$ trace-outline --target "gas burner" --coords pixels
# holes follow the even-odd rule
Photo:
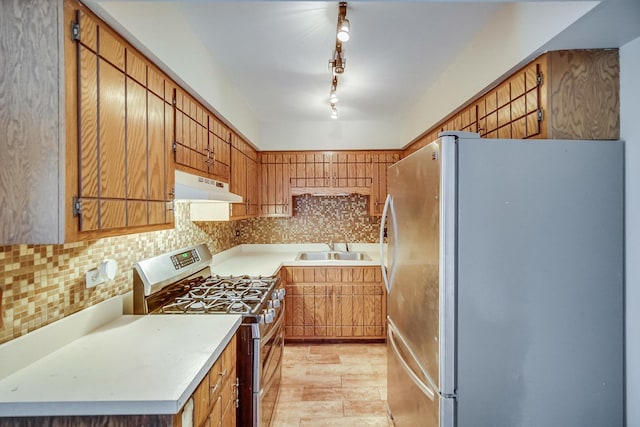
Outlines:
[[[189,310],[196,311],[204,311],[206,306],[205,305],[203,302],[199,301],[194,301],[196,302],[191,303],[189,307]]]

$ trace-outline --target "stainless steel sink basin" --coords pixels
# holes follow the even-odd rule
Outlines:
[[[366,253],[360,252],[333,252],[333,259],[337,260],[370,261],[371,259]]]
[[[332,257],[333,253],[331,252],[325,251],[323,252],[300,252],[297,257],[296,260],[329,260],[333,259]]]
[[[370,261],[371,259],[365,252],[351,252],[321,251],[309,251],[307,252],[300,252],[296,258],[296,260],[316,261],[328,261],[332,260],[343,261]]]

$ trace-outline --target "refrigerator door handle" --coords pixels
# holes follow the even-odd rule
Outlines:
[[[431,401],[435,400],[437,393],[433,389],[423,382],[420,378],[412,369],[402,356],[398,348],[398,345],[395,338],[396,332],[394,328],[390,322],[388,329],[388,339],[395,354],[398,360],[402,366],[405,371],[413,382]]]
[[[384,260],[384,231],[386,227],[387,217],[387,212],[389,212],[390,224],[393,230],[392,236],[397,239],[397,222],[393,205],[393,200],[390,194],[387,194],[382,214],[382,219],[380,227],[379,242],[380,258],[382,275],[388,295],[390,293],[395,273],[395,267],[397,259],[397,251],[394,247],[392,262],[389,269],[389,277],[387,274],[387,269]]]

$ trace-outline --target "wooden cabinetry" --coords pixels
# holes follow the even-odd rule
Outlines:
[[[372,216],[381,216],[386,198],[387,194],[387,173],[388,167],[397,162],[400,158],[400,152],[381,152],[371,155],[372,163],[372,180],[371,193],[369,203],[369,214]]]
[[[173,126],[172,103],[174,85],[150,63],[109,28],[80,7],[76,13],[78,72],[78,196],[75,200],[80,232],[142,227],[152,225],[172,223],[171,197],[173,185],[173,172],[170,153]]]
[[[260,216],[292,216],[292,196],[310,193],[316,195],[335,195],[356,193],[370,196],[370,215],[375,216],[381,215],[386,195],[386,184],[387,168],[400,159],[400,151],[353,151],[349,152],[260,152],[261,175],[260,179],[261,199]]]
[[[226,182],[230,180],[230,145],[231,133],[228,128],[224,125],[204,107],[192,97],[181,89],[177,89],[175,97],[175,163],[179,169],[202,176],[206,176]]]
[[[615,140],[619,138],[619,61],[617,49],[599,49],[595,50],[575,50],[547,52],[525,66],[430,129],[404,151],[405,156],[435,140],[441,131],[456,130],[479,132],[483,138],[510,138]]]
[[[243,197],[243,202],[231,204],[231,218],[236,219],[255,217],[258,215],[259,207],[259,195],[258,178],[259,174],[258,159],[258,154],[254,148],[236,135],[232,133],[231,154],[231,174],[230,191]]]
[[[174,426],[181,427],[236,427],[236,401],[237,397],[236,370],[236,337],[234,336],[213,366],[181,410],[174,418]],[[187,420],[192,420],[192,424],[188,424]]]
[[[33,0],[27,4],[3,2],[0,6],[4,45],[8,47],[5,64],[6,69],[27,69],[31,71],[0,81],[0,96],[5,106],[0,113],[0,130],[8,139],[7,149],[3,151],[0,167],[7,172],[0,177],[3,199],[1,204],[3,223],[0,229],[0,244],[27,243],[60,243],[171,227],[174,219],[170,201],[173,184],[173,165],[170,148],[173,132],[173,117],[171,101],[173,82],[169,79],[80,3],[74,0],[44,1]]]
[[[347,340],[368,339],[385,339],[386,305],[386,295],[379,267],[367,266],[365,267],[286,267],[285,337],[290,340],[305,339]]]
[[[289,160],[289,154],[280,152],[263,152],[259,154],[260,162],[260,210],[259,214],[262,216],[291,216],[292,212],[292,197],[290,191],[290,178],[291,168]]]
[[[355,193],[370,194],[372,180],[371,157],[368,152],[360,151],[352,151],[350,152],[321,152],[289,153],[290,171],[290,188],[293,195],[310,193],[326,195]]]

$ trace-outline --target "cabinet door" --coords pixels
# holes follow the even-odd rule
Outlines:
[[[365,283],[351,284],[343,283],[335,286],[335,336],[346,338],[375,338],[384,337],[383,299],[384,293],[380,284],[374,283]]]
[[[209,155],[213,161],[210,164],[209,171],[215,178],[228,183],[230,179],[230,141],[229,133],[214,116],[208,116],[208,145]]]
[[[288,338],[328,338],[333,336],[333,301],[332,296],[333,286],[325,284],[297,284],[293,283],[286,286],[287,291],[286,296],[285,311],[285,336]]]
[[[290,176],[289,155],[282,153],[260,153],[260,189],[261,191],[260,216],[291,216],[290,206],[291,200],[289,184]]]
[[[230,191],[243,197],[243,202],[231,204],[231,217],[243,217],[247,215],[247,206],[246,201],[247,197],[246,190],[246,179],[247,159],[245,155],[241,152],[239,148],[232,146],[231,149],[231,174]]]
[[[343,188],[349,192],[368,193],[372,182],[371,155],[366,153],[346,152],[348,153],[335,153],[331,156],[332,186],[338,188]]]
[[[119,234],[124,230],[173,222],[173,217],[167,214],[167,202],[170,198],[167,177],[174,172],[166,160],[168,153],[167,144],[164,77],[139,54],[104,24],[82,9],[76,12],[80,28],[80,37],[77,44],[78,54],[78,152],[79,182],[78,195],[81,202],[78,231],[82,232],[111,230],[108,235]]]
[[[290,188],[327,188],[331,186],[330,153],[292,153],[289,158],[290,160]]]
[[[259,198],[258,175],[258,165],[257,161],[251,158],[247,157],[246,162],[246,204],[247,206],[246,215],[254,217],[258,215],[259,209]]]

